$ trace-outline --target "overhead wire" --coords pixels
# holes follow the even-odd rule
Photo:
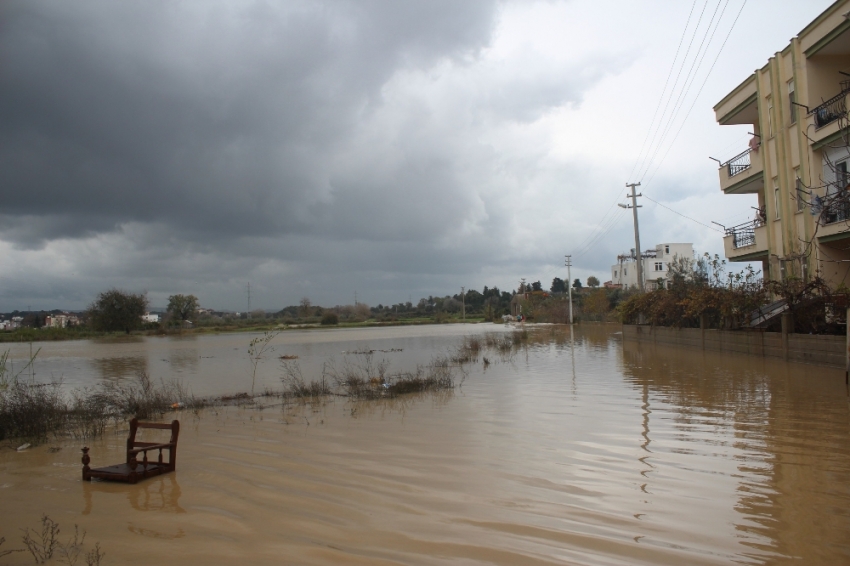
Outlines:
[[[723,41],[705,77],[684,118],[665,153],[646,183],[648,185],[657,173],[673,146],[673,145],[680,134],[700,95],[729,39],[748,0],[744,0]]]
[[[694,0],[684,27],[672,62],[661,93],[643,143],[634,163],[631,172],[628,174],[631,179],[642,156],[657,116],[667,90],[670,78],[675,67],[681,48],[683,42],[687,32],[693,12],[698,0]]]
[[[716,23],[712,29],[719,7],[724,0],[718,0],[701,40],[700,44],[685,78],[682,88],[679,92],[670,115],[667,120],[652,157],[646,164],[645,168],[640,169],[638,177],[641,182],[652,166],[658,151],[662,148],[667,137],[677,118],[700,69],[706,53],[707,53],[729,1],[727,0]]]
[[[672,208],[661,203],[653,199],[644,193],[642,196],[652,202],[680,216],[711,230],[723,233],[723,230],[708,225],[702,222],[684,214],[677,211]]]
[[[699,17],[691,35],[685,54],[682,59],[681,63],[669,95],[662,111],[661,117],[652,134],[649,146],[650,150],[655,144],[656,138],[666,115],[675,90],[679,83],[680,78],[692,46],[706,9],[710,0],[706,0],[700,13]],[[643,171],[646,160],[649,156],[648,151],[637,169],[639,171]]]
[[[601,225],[593,238],[587,242],[587,244],[572,254],[576,258],[582,257],[591,250],[592,250],[596,243],[611,231],[618,223],[622,214],[622,209],[617,209],[618,214],[611,217],[609,221],[604,225]]]
[[[618,198],[611,206],[597,224],[596,228],[578,245],[578,249],[585,253],[593,243],[598,240],[600,235],[606,234],[610,229],[605,230],[601,227],[609,225],[611,219],[609,215],[613,212],[617,212],[617,208]],[[665,85],[656,107],[655,114],[649,128],[648,132],[652,130],[652,126],[665,95],[667,88],[666,88],[673,71],[676,67],[676,63],[682,44],[687,33],[694,9],[698,0],[694,0],[690,10],[672,63],[666,80]],[[668,105],[674,91],[683,67],[687,57],[687,52],[686,52],[678,72],[676,81],[670,91],[670,95],[667,102]],[[706,0],[706,3],[702,11],[694,31],[698,28],[703,14],[709,0]],[[633,171],[637,167],[640,157],[643,152],[643,147],[633,167]],[[688,51],[693,42],[693,35],[688,46]],[[644,140],[644,147],[649,136],[649,132]]]
[[[611,214],[618,212],[617,204],[620,199],[614,201],[597,225],[585,238],[577,247],[578,250],[583,250],[591,244],[591,240],[594,240],[603,226],[610,222],[612,217]]]
[[[697,0],[694,0],[661,94],[650,124],[649,132],[645,138],[632,169],[630,176],[636,171],[641,172],[640,181],[644,186],[648,185],[657,173],[679,136],[719,58],[747,2],[744,0],[698,90],[673,137],[663,154],[660,161],[654,163],[685,102],[718,30],[730,0],[719,0],[705,29],[699,46],[694,56],[672,109],[671,114],[666,114],[672,100],[710,0],[706,0],[691,34],[685,54],[681,59],[675,80],[664,105],[664,109],[658,118],[658,110],[667,93],[667,87],[689,26]],[[589,252],[597,242],[612,230],[622,215],[623,210],[618,210],[615,203],[607,211],[596,227],[581,243],[572,258],[578,258]],[[653,199],[645,194],[648,200],[684,218],[717,232],[723,231],[697,220]],[[645,183],[644,179],[650,171],[653,171]],[[723,3],[719,18],[717,13]],[[651,140],[647,149],[647,139]]]

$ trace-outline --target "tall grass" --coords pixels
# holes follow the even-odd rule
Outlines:
[[[4,390],[0,390],[0,441],[9,438],[23,439],[36,443],[46,440],[50,435],[64,434],[79,438],[91,438],[101,435],[109,424],[133,416],[143,419],[156,418],[171,410],[175,404],[187,408],[198,408],[206,404],[206,400],[196,398],[178,381],[156,383],[146,374],[141,372],[133,382],[119,384],[107,383],[98,387],[75,390],[66,396],[61,393],[61,382],[42,384],[15,380]]]
[[[371,352],[356,358],[346,357],[340,367],[332,360],[325,362],[320,378],[315,380],[306,380],[297,361],[287,360],[282,363],[282,371],[281,382],[284,387],[283,396],[293,398],[315,398],[333,395],[356,399],[380,399],[391,398],[412,393],[453,389],[457,382],[458,375],[465,377],[464,369],[446,357],[434,358],[430,363],[418,366],[411,371],[391,372],[388,360],[376,360]]]

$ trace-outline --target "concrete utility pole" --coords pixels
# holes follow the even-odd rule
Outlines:
[[[644,292],[644,284],[642,258],[640,243],[639,232],[638,215],[637,210],[640,206],[636,204],[636,198],[643,195],[635,193],[636,187],[640,186],[640,183],[627,184],[625,186],[631,188],[631,194],[629,196],[632,200],[632,205],[618,204],[621,208],[631,208],[633,211],[634,229],[635,235],[636,255],[638,286],[640,292]]]
[[[462,287],[462,293],[461,291],[462,301],[462,316],[464,323],[465,321],[465,287]]]
[[[568,270],[568,274],[567,283],[569,299],[569,322],[571,326],[573,322],[572,294],[571,291],[572,287],[571,282],[571,255],[565,255],[565,264]]]

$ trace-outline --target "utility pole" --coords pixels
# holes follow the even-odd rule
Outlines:
[[[356,289],[354,292],[354,301],[355,307],[358,304],[357,293]]]
[[[572,292],[571,291],[572,287],[571,282],[571,255],[565,255],[565,264],[568,270],[568,274],[567,283],[569,299],[569,322],[571,326],[573,323]]]
[[[639,234],[638,214],[637,209],[641,207],[637,203],[636,198],[642,196],[642,194],[636,194],[636,187],[640,186],[640,183],[627,184],[625,186],[631,188],[631,194],[629,196],[632,201],[632,205],[626,205],[621,203],[617,204],[622,208],[631,208],[633,211],[633,215],[635,239],[638,286],[640,293],[644,292],[644,281],[642,259]]]
[[[249,319],[251,318],[251,314],[250,301],[251,297],[250,282],[248,282],[247,285],[247,311],[246,315]]]
[[[462,318],[465,323],[465,287],[462,287],[462,293],[461,291],[462,301]]]

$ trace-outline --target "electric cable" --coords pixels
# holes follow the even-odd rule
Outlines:
[[[652,157],[646,164],[638,178],[641,182],[651,168],[658,153],[664,145],[666,139],[677,118],[700,69],[706,53],[707,53],[729,1],[727,0],[713,30],[712,25],[723,0],[719,0],[702,37],[701,41],[684,81],[682,88],[679,93],[670,115],[665,125]],[[708,43],[705,42],[708,37]],[[702,50],[705,45],[705,51]]]
[[[657,173],[673,146],[697,101],[720,56],[747,2],[747,0],[744,0],[739,11],[734,20],[704,79],[699,89],[675,135],[671,141],[670,145],[650,177],[645,184],[648,185]]]

